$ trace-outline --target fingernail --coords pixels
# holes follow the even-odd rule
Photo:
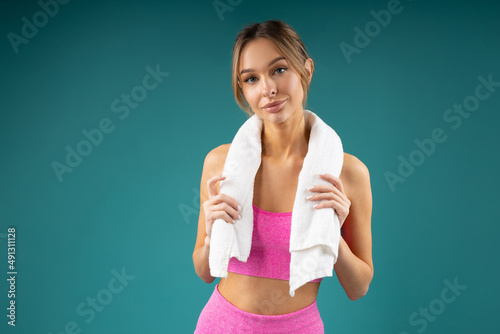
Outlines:
[[[241,211],[241,207],[242,206],[238,205],[237,210],[240,211]]]
[[[313,189],[314,187],[315,186],[311,186],[306,189],[309,190],[309,191]]]
[[[238,220],[241,220],[242,216],[241,218],[241,215],[238,215]]]
[[[310,195],[306,197],[306,199],[310,199],[315,195]]]

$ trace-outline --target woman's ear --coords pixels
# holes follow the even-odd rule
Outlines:
[[[314,68],[314,64],[312,59],[311,58],[307,58],[305,62],[305,68],[308,74],[308,78],[309,84],[311,81]]]

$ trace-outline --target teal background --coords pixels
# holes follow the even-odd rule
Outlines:
[[[198,223],[200,178],[205,156],[213,148],[230,142],[246,118],[235,102],[230,81],[233,41],[244,25],[271,19],[282,19],[298,31],[316,65],[307,108],[315,112],[341,136],[345,151],[359,158],[370,170],[373,199],[372,227],[375,274],[367,296],[350,302],[335,276],[323,280],[318,297],[318,305],[327,333],[497,333],[499,261],[498,162],[497,134],[500,108],[500,86],[455,130],[442,118],[445,111],[474,93],[480,75],[500,82],[500,27],[498,17],[500,6],[494,1],[402,1],[402,11],[348,62],[339,46],[342,41],[353,45],[356,25],[362,29],[373,19],[369,11],[387,9],[387,1],[338,1],[334,2],[242,1],[219,17],[211,1],[149,1],[70,1],[15,53],[7,36],[11,32],[21,35],[24,15],[30,22],[41,7],[36,1],[10,1],[1,5],[0,147],[0,249],[1,277],[7,277],[7,227],[16,227],[16,328],[7,325],[8,285],[4,278],[0,284],[0,333],[63,333],[66,325],[73,321],[83,333],[193,333],[200,313],[219,279],[207,286],[195,273],[192,258]],[[67,145],[73,148],[85,138],[81,131],[95,129],[103,118],[109,118],[114,126],[71,173],[65,173],[61,182],[51,166],[54,161],[64,163]],[[447,137],[403,182],[390,189],[385,173],[397,173],[400,155],[406,159],[418,148],[413,140],[429,138],[434,128],[442,128]],[[157,66],[169,75],[123,119],[110,108],[113,101],[142,83],[147,67]],[[442,289],[455,279],[466,287],[455,300],[439,310]],[[122,268],[131,277],[121,292],[110,294],[108,284]],[[98,296],[107,303],[92,319],[87,304],[79,315],[76,307]],[[438,314],[415,325],[409,322],[410,315],[430,306]]]

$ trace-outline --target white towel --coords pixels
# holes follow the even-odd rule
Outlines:
[[[340,226],[337,213],[331,208],[314,209],[313,205],[322,201],[308,201],[306,197],[314,193],[306,189],[311,186],[331,183],[320,178],[320,174],[326,173],[339,177],[343,163],[343,150],[342,143],[337,133],[314,113],[306,109],[304,113],[307,124],[311,124],[311,130],[307,153],[298,180],[298,185],[293,208],[289,250],[291,254],[290,271],[290,296],[294,297],[296,289],[310,281],[322,277],[333,276],[333,266],[337,261],[340,236]],[[210,273],[214,277],[227,277],[227,270],[230,258],[235,256],[239,261],[246,262],[250,254],[253,228],[253,210],[254,180],[261,163],[262,143],[261,145],[262,119],[255,114],[240,127],[233,140],[226,158],[223,173],[226,177],[220,184],[220,192],[235,198],[241,207],[240,214],[242,218],[232,225],[221,219],[216,219],[212,228],[209,258]]]

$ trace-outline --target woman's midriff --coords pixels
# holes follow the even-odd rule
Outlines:
[[[291,313],[302,309],[310,305],[316,300],[319,288],[321,282],[310,282],[303,285],[295,291],[295,296],[291,297],[289,293],[289,281],[262,277],[251,276],[228,272],[227,280],[222,277],[218,288],[221,295],[233,305],[242,310],[251,313],[265,315],[277,315]]]

